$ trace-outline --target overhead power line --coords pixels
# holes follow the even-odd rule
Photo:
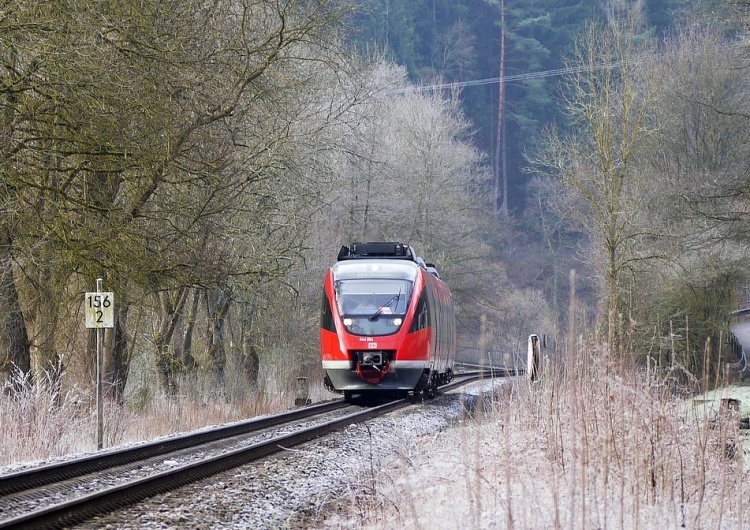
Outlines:
[[[606,65],[582,66],[518,74],[505,76],[504,82],[524,81],[541,78],[566,75],[605,67],[618,68],[624,63],[621,61]],[[395,94],[417,91],[438,90],[484,85],[500,83],[504,78],[496,77],[474,80],[441,83],[429,85],[417,85],[393,90],[389,92]]]
[[[419,92],[431,90],[440,90],[494,84],[505,82],[525,81],[535,79],[566,75],[605,68],[620,68],[626,61],[616,61],[609,63],[602,63],[593,65],[577,66],[504,76],[504,82],[502,77],[496,77],[474,80],[440,83],[428,85],[416,85],[392,90],[388,93],[395,94],[399,94],[411,92]],[[647,62],[651,62],[657,59],[666,58],[677,55],[681,52],[673,52],[650,58]],[[722,48],[727,49],[735,48],[740,46],[743,42],[734,42],[722,46]],[[633,61],[633,64],[638,64],[644,61]]]

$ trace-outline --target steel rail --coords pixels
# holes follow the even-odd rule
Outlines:
[[[524,372],[522,371],[498,367],[492,368],[485,367],[484,369],[454,374],[454,378],[461,378],[461,380],[440,387],[440,391],[452,390],[461,386],[469,382],[485,379],[504,378],[519,375]]]
[[[367,409],[300,431],[261,442],[201,461],[132,481],[12,518],[0,521],[0,529],[43,528],[62,528],[81,523],[99,514],[103,514],[138,502],[150,497],[191,483],[301,444],[355,423],[360,423],[374,417],[406,407],[413,402],[409,399],[403,399]]]
[[[80,523],[98,515],[131,505],[150,497],[265,457],[360,422],[406,407],[422,396],[414,396],[409,398],[390,402],[329,421],[307,429],[254,444],[203,460],[134,480],[37,510],[0,521],[0,529],[21,528],[61,528]],[[104,470],[141,459],[157,456],[238,435],[350,406],[339,400],[265,418],[260,418],[220,428],[136,447],[85,458],[79,470],[69,466],[76,462],[53,465],[0,477],[7,485],[14,477],[28,484],[41,482],[45,485],[64,479]],[[457,374],[461,380],[440,387],[441,392],[450,391],[475,381],[510,375],[506,370],[484,371]],[[5,491],[22,492],[26,487],[5,485]],[[102,458],[103,462],[96,462],[97,458]]]
[[[65,462],[47,465],[0,476],[0,497],[44,486],[95,472],[101,472],[112,468],[194,447],[223,439],[246,434],[350,406],[341,399],[316,405],[310,406],[271,416],[258,418],[205,431],[197,432],[126,448],[99,453]]]

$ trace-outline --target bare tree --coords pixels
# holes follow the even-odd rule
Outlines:
[[[576,131],[563,137],[553,129],[548,130],[544,148],[536,162],[581,196],[586,206],[582,224],[588,230],[601,266],[603,279],[602,298],[605,302],[603,317],[610,354],[618,352],[621,315],[622,274],[636,261],[645,258],[636,250],[638,240],[646,235],[639,221],[640,186],[644,183],[636,169],[635,159],[639,147],[652,132],[650,117],[654,96],[639,85],[633,75],[635,58],[633,23],[625,26],[613,21],[606,27],[591,25],[576,46],[575,60],[571,66],[574,72],[568,82],[569,91],[567,106]]]
[[[546,320],[546,307],[536,307],[539,319],[503,318],[508,306],[496,303],[498,299],[521,299],[523,293],[513,294],[496,251],[485,242],[498,227],[484,215],[492,207],[490,198],[491,175],[481,155],[470,143],[471,126],[461,114],[456,94],[422,93],[405,83],[403,73],[385,63],[378,63],[366,77],[372,97],[351,111],[358,118],[347,132],[350,143],[344,143],[339,163],[332,167],[340,185],[331,189],[330,205],[311,241],[316,253],[307,263],[315,273],[309,299],[317,310],[320,303],[320,283],[324,269],[334,260],[339,245],[358,239],[401,240],[412,244],[420,255],[437,264],[456,296],[462,332],[478,330],[481,314],[487,315],[499,341],[506,340],[520,329]],[[530,296],[526,299],[538,302],[539,296]]]
[[[720,339],[728,337],[726,319],[748,278],[746,262],[748,225],[747,203],[750,126],[747,99],[747,58],[741,45],[727,43],[724,33],[727,28],[701,19],[700,24],[688,23],[663,44],[662,52],[648,61],[640,78],[643,85],[650,85],[656,99],[652,118],[660,125],[641,147],[638,158],[639,169],[658,185],[642,186],[641,219],[662,233],[662,237],[644,241],[645,245],[656,249],[665,259],[651,265],[633,286],[642,330],[639,338],[641,351],[656,350],[673,363],[679,363],[698,376],[710,373],[716,375],[722,353]],[[671,334],[679,338],[666,347],[657,339]]]

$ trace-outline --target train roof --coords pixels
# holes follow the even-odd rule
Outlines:
[[[402,243],[396,242],[355,242],[347,246],[342,246],[338,255],[338,261],[354,259],[368,259],[375,258],[398,259],[404,260],[417,261],[416,255],[411,247]]]
[[[431,263],[426,264],[424,260],[416,255],[412,247],[403,243],[397,242],[355,242],[347,246],[342,246],[338,254],[338,261],[365,259],[388,259],[413,261],[426,270],[438,278],[441,278],[435,265]]]
[[[331,269],[335,281],[339,280],[356,279],[398,279],[414,281],[420,270],[425,271],[419,265],[414,262],[406,260],[393,260],[374,258],[365,260],[346,260],[337,262]]]

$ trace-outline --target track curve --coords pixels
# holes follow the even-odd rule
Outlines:
[[[37,491],[43,496],[53,489],[56,481],[76,476],[84,488],[93,490],[73,499],[59,502],[36,509],[18,512],[3,509],[4,519],[0,519],[0,528],[60,528],[82,522],[95,516],[136,503],[151,496],[167,491],[264,457],[322,436],[350,425],[406,407],[416,401],[422,401],[419,397],[391,402],[379,406],[362,409],[337,401],[296,410],[281,415],[253,420],[212,430],[118,451],[113,451],[97,462],[97,455],[62,464],[0,476],[0,483],[4,489],[0,497],[0,507],[11,505],[20,493]],[[325,417],[314,425],[286,434],[275,434],[268,439],[218,451],[213,456],[197,459],[187,464],[151,472],[144,476],[105,487],[94,487],[93,483],[99,482],[102,467],[139,466],[139,459],[145,455],[165,462],[164,457],[179,451],[191,451],[203,444],[219,442],[231,434],[235,437],[273,425],[279,425],[317,415],[323,415],[337,411],[340,416],[334,419]],[[485,373],[477,372],[470,374],[461,374],[461,380],[440,389],[446,391],[489,376]]]

